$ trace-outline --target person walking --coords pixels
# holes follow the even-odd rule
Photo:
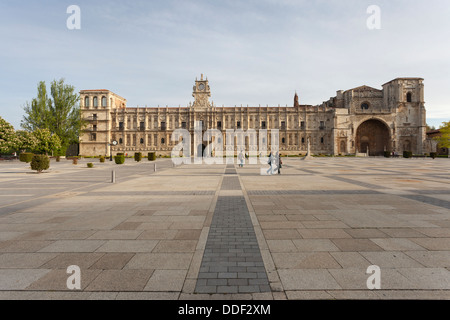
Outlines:
[[[273,152],[270,152],[268,160],[268,164],[270,165],[269,169],[267,170],[267,174],[272,175],[273,173],[273,168],[272,166],[274,161],[274,157],[272,153]]]
[[[238,157],[238,158],[240,162],[239,166],[242,168],[244,165],[244,156],[242,151],[241,151]]]
[[[282,162],[281,156],[282,156],[281,154],[277,154],[277,160],[278,172],[279,176],[281,174]]]

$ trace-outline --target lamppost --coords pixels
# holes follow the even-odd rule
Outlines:
[[[110,161],[113,161],[112,152],[112,146],[117,146],[118,142],[114,140],[115,141],[113,141],[109,144],[110,148]]]

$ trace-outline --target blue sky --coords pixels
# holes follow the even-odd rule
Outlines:
[[[294,93],[298,92],[302,104],[319,104],[335,94],[337,90],[344,90],[363,85],[379,88],[385,83],[397,77],[421,77],[425,79],[425,95],[428,123],[434,126],[450,119],[450,104],[447,99],[450,85],[450,2],[446,0],[412,1],[400,0],[381,1],[349,0],[207,0],[123,1],[19,1],[1,0],[0,5],[0,115],[18,129],[23,115],[23,104],[35,97],[38,82],[62,78],[77,89],[108,89],[126,98],[129,106],[185,106],[192,100],[193,81],[202,73],[209,78],[214,103],[218,105],[292,105]],[[70,30],[66,27],[67,7],[74,4],[81,8],[81,30]],[[378,5],[381,10],[381,30],[369,30],[365,24],[369,16],[366,11],[370,5]]]

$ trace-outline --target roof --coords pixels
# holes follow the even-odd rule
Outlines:
[[[362,86],[361,86],[351,89],[345,91],[345,92],[352,91],[382,91],[382,90],[374,88],[369,86],[364,85]]]
[[[384,84],[383,85],[383,86],[389,83],[399,80],[422,80],[422,81],[425,79],[418,77],[399,77],[397,78],[396,78]]]

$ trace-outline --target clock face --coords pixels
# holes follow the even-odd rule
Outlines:
[[[202,82],[199,86],[199,90],[203,91],[205,88],[205,86]]]
[[[117,141],[113,141],[112,144],[113,145],[115,146],[119,143]]]

